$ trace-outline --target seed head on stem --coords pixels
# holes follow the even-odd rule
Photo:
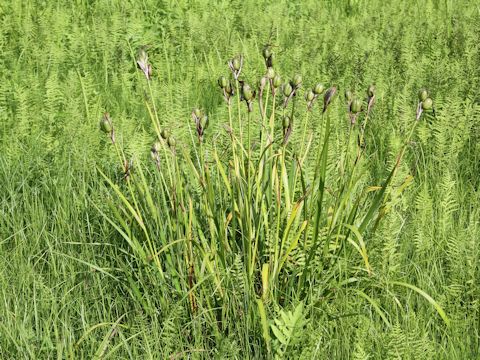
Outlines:
[[[102,117],[100,121],[100,129],[104,132],[110,135],[110,138],[112,142],[112,144],[115,144],[115,134],[112,120],[111,119],[109,112],[105,112]]]
[[[150,80],[152,73],[152,68],[148,61],[148,55],[146,52],[146,47],[144,46],[139,49],[137,60],[137,64],[144,74],[147,80]]]

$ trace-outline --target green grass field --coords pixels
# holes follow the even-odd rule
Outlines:
[[[0,5],[0,359],[479,359],[480,349],[480,2],[466,0],[386,1],[374,0],[238,1],[128,0],[20,1],[5,0]]]

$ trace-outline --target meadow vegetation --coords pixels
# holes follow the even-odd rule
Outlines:
[[[226,359],[230,358],[327,359],[471,359],[480,357],[480,42],[480,6],[471,0],[422,1],[336,0],[308,1],[152,1],[5,1],[0,8],[0,358]]]

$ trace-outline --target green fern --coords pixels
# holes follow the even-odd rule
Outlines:
[[[303,302],[300,302],[293,311],[288,311],[280,310],[279,317],[275,318],[272,324],[270,324],[271,328],[276,340],[274,348],[276,357],[282,359],[286,357],[289,352],[301,339],[302,330],[307,323],[304,312],[304,306]]]

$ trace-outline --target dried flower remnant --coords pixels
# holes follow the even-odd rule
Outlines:
[[[208,126],[208,116],[204,114],[201,110],[197,108],[192,111],[192,117],[194,121],[196,126],[196,130],[199,141],[200,142],[204,141],[203,140],[203,136],[205,131]]]
[[[333,86],[326,91],[324,97],[324,105],[323,112],[321,113],[325,113],[329,105],[333,99],[337,91],[337,87],[335,86]]]
[[[145,50],[145,47],[141,47],[138,53],[137,64],[138,66],[142,71],[146,77],[147,80],[150,80],[152,73],[152,68],[148,61],[148,55]]]

